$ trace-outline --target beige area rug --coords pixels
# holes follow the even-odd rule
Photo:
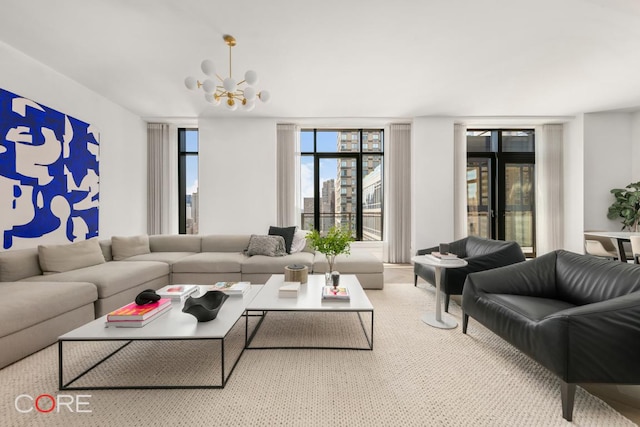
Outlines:
[[[407,283],[387,285],[384,291],[366,291],[375,307],[374,351],[319,350],[246,350],[225,388],[213,390],[123,390],[57,391],[57,345],[49,347],[0,371],[1,398],[0,426],[140,426],[159,425],[182,426],[313,426],[317,425],[352,426],[624,426],[633,424],[602,401],[578,387],[572,425],[562,418],[558,379],[471,319],[467,336],[460,330],[437,330],[420,321],[422,312],[434,309],[434,291]],[[171,343],[134,343],[78,382],[95,385],[145,383],[202,384],[219,380],[220,371],[216,366],[217,343],[203,341]],[[254,344],[301,345],[366,345],[356,315],[310,315],[269,313]],[[89,403],[81,408],[92,412],[72,413],[64,406],[49,413],[19,413],[15,407],[15,400],[21,393],[35,397],[42,394],[69,395]],[[68,370],[78,372],[113,348],[113,343],[72,344],[66,349]],[[244,336],[244,321],[238,323],[225,350],[239,351]],[[460,321],[460,308],[452,303],[451,314]],[[30,408],[24,397],[19,403],[22,410]]]

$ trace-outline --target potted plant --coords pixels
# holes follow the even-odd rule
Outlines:
[[[627,229],[630,231],[638,231],[638,223],[640,219],[640,182],[638,182],[629,184],[623,189],[616,188],[609,191],[615,196],[615,201],[608,209],[607,217],[610,219],[622,218],[623,230]]]
[[[327,282],[331,281],[329,279],[334,271],[336,256],[340,254],[350,254],[350,244],[354,239],[350,230],[333,225],[325,234],[318,233],[320,232],[314,229],[306,237],[312,247],[326,256],[329,266],[328,272],[326,274]]]

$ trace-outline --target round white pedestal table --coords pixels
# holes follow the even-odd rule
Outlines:
[[[458,258],[452,259],[441,259],[429,254],[412,257],[412,262],[428,265],[434,267],[435,271],[436,301],[436,308],[435,313],[428,312],[424,314],[421,319],[425,323],[436,328],[447,329],[452,329],[457,327],[457,321],[446,313],[442,313],[441,302],[441,273],[442,269],[451,268],[458,268],[466,266],[467,262],[463,259]]]

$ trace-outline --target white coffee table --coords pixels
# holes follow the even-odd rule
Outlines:
[[[245,312],[246,307],[261,289],[262,285],[252,285],[249,293],[243,296],[230,296],[224,303],[215,319],[208,322],[197,322],[196,318],[191,315],[181,311],[183,303],[174,303],[170,310],[157,319],[140,328],[125,328],[105,327],[106,316],[99,318],[63,335],[58,338],[59,362],[59,390],[129,389],[150,388],[156,389],[181,388],[223,388],[231,375],[244,350],[234,358],[231,370],[225,376],[225,339],[230,331]],[[173,341],[175,340],[207,340],[218,341],[220,346],[221,380],[219,384],[209,385],[188,385],[184,386],[166,385],[104,386],[77,387],[72,384],[105,361],[133,342],[138,341],[158,341],[158,346],[163,341]],[[64,342],[82,342],[109,341],[126,341],[126,343],[74,378],[65,382],[64,375]]]
[[[412,257],[412,262],[419,263],[434,267],[435,271],[436,299],[436,308],[435,313],[425,313],[422,318],[423,322],[431,326],[443,329],[452,329],[457,327],[457,323],[454,319],[447,315],[447,317],[443,316],[441,308],[441,272],[443,268],[457,268],[467,266],[467,261],[459,258],[453,259],[441,259],[429,254]]]
[[[307,283],[301,285],[297,298],[285,298],[279,297],[278,292],[284,281],[284,275],[272,275],[260,292],[246,307],[247,313],[245,320],[248,328],[249,317],[257,315],[261,317],[252,334],[247,334],[246,349],[307,349],[311,348],[334,349],[367,350],[373,350],[374,308],[355,275],[340,275],[340,287],[348,287],[350,294],[350,301],[322,300],[322,289],[325,284],[325,275],[309,275]],[[368,344],[368,347],[333,347],[283,346],[261,347],[251,346],[251,342],[257,333],[266,315],[272,311],[283,312],[314,312],[341,313],[356,312]],[[361,313],[369,313],[371,318],[369,334],[362,318]]]

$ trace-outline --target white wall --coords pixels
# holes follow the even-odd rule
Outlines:
[[[608,220],[607,215],[608,208],[614,200],[609,191],[614,188],[622,188],[632,182],[632,115],[628,113],[592,113],[584,115],[584,230],[597,230],[618,231],[621,227],[620,220]]]
[[[454,233],[454,118],[445,118],[418,117],[413,120],[413,138],[411,146],[412,202],[412,253],[419,249],[434,246],[442,242],[450,242]]]
[[[631,153],[632,173],[632,182],[636,182],[640,181],[640,112],[631,115],[632,127],[632,149]]]
[[[199,200],[200,234],[266,234],[270,225],[276,225],[276,121],[272,119],[252,119],[242,118],[224,119],[202,118],[199,121]]]
[[[146,177],[146,124],[139,117],[63,75],[23,54],[5,43],[0,42],[0,87],[91,124],[100,130],[100,204],[99,233],[101,237],[146,233],[146,196],[147,192]]]

